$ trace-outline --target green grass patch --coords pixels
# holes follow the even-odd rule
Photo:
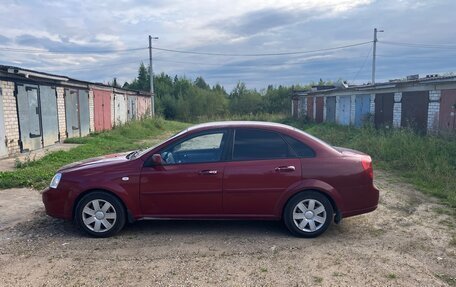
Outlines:
[[[50,153],[39,160],[34,160],[16,163],[17,169],[14,171],[0,172],[0,188],[29,187],[41,189],[47,186],[55,173],[61,166],[84,159],[112,153],[121,152],[148,147],[150,144],[147,140],[168,132],[174,133],[188,126],[188,124],[155,118],[131,122],[109,131],[94,133],[82,138],[72,138],[65,141],[67,143],[83,144],[68,151],[58,151]]]
[[[400,129],[386,130],[377,130],[370,126],[359,128],[326,124],[308,124],[288,119],[282,122],[292,125],[320,138],[335,146],[341,146],[356,149],[371,155],[375,167],[387,170],[403,178],[407,182],[413,184],[420,190],[426,193],[439,198],[452,208],[456,208],[456,139],[436,136],[420,136],[409,130]]]

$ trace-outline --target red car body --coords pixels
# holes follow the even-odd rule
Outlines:
[[[354,150],[333,147],[301,131],[285,125],[257,122],[219,122],[199,125],[189,128],[159,145],[144,152],[135,158],[128,159],[125,154],[117,154],[88,160],[63,167],[59,171],[62,175],[58,188],[47,188],[43,193],[43,201],[48,215],[72,221],[75,215],[75,207],[80,198],[87,193],[100,190],[113,194],[123,203],[130,222],[135,220],[157,218],[234,219],[267,219],[278,220],[282,218],[285,205],[293,195],[308,190],[316,191],[323,194],[330,200],[337,221],[343,218],[373,211],[377,208],[379,193],[373,183],[371,160],[369,156]],[[249,160],[233,160],[229,155],[223,161],[166,165],[151,165],[152,156],[174,143],[192,135],[218,129],[230,132],[240,129],[267,130],[299,140],[314,151],[314,157],[295,157],[275,159]],[[223,144],[233,145],[232,140]],[[294,169],[287,170],[290,165]]]

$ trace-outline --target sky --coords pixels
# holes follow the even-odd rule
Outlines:
[[[148,63],[148,35],[159,37],[153,43],[153,66],[155,74],[162,72],[194,79],[200,75],[211,85],[218,83],[230,90],[241,80],[250,88],[262,89],[270,85],[302,85],[321,80],[345,80],[355,85],[371,82],[373,28],[385,31],[378,34],[376,83],[415,74],[421,75],[456,72],[456,21],[454,15],[456,0],[268,0],[195,1],[147,0],[66,0],[2,0],[0,7],[0,64],[17,66],[89,81],[106,83],[116,77],[120,83],[135,79],[140,62]],[[212,55],[173,52],[164,50],[204,53]]]

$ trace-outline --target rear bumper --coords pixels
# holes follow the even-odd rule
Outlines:
[[[69,220],[71,219],[71,212],[68,212],[66,206],[67,193],[61,190],[57,189],[53,189],[48,187],[43,191],[42,196],[42,200],[45,206],[46,214],[52,217],[64,219]]]
[[[361,200],[358,199],[356,205],[349,209],[341,212],[341,216],[344,218],[371,212],[377,209],[379,200],[379,190],[373,185],[372,185],[367,189],[369,190],[364,190],[363,194],[364,195],[360,197]]]

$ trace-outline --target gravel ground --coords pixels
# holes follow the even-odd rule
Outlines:
[[[302,239],[291,236],[280,222],[226,221],[158,221],[138,222],[129,226],[116,237],[105,239],[88,238],[70,223],[48,217],[44,213],[37,191],[21,189],[18,198],[13,201],[9,195],[17,190],[0,191],[0,264],[0,286],[280,286],[456,286],[456,255],[454,218],[445,215],[446,208],[387,173],[378,171],[376,175],[376,184],[381,190],[380,207],[372,213],[356,217],[344,219],[340,225],[332,225],[324,235],[315,239]],[[22,219],[18,220],[17,213],[21,214]],[[21,196],[28,191],[30,196]]]

